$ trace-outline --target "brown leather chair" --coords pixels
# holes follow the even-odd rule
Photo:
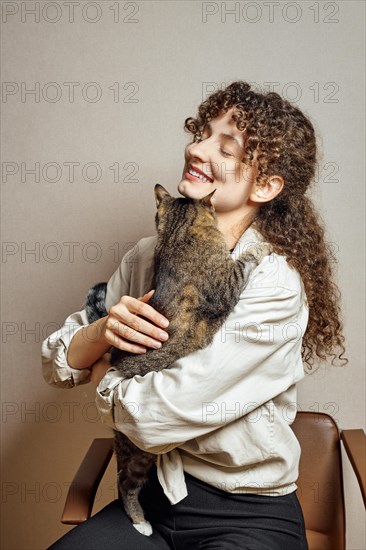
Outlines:
[[[342,471],[341,446],[342,441],[359,483],[365,505],[366,505],[365,459],[366,437],[363,429],[339,430],[333,418],[327,414],[311,412],[298,412],[295,421],[291,426],[299,441],[302,449],[298,481],[298,495],[304,515],[309,550],[345,550],[345,508]],[[113,439],[95,439],[85,457],[70,487],[61,520],[65,524],[80,524],[90,517],[97,488],[113,453]]]

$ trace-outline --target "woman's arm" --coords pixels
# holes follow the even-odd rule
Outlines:
[[[140,298],[129,296],[130,292],[137,292],[136,287],[131,288],[131,269],[140,262],[140,256],[146,258],[150,266],[155,243],[154,238],[147,238],[142,240],[124,256],[119,267],[109,280],[107,287],[106,304],[108,315],[94,322],[89,324],[85,309],[71,314],[60,329],[44,340],[42,344],[42,365],[44,379],[51,385],[62,388],[67,388],[93,381],[107,370],[105,354],[112,345],[131,353],[144,353],[148,347],[152,348],[161,346],[161,342],[167,339],[169,335],[160,327],[166,327],[169,323],[161,314],[147,304],[152,295],[153,289]],[[139,283],[139,291],[143,290],[149,278],[135,278]],[[146,269],[142,269],[140,273],[145,273]],[[95,363],[100,363],[97,370]],[[91,378],[92,368],[94,373]]]
[[[148,304],[154,290],[152,290],[143,296],[136,299],[130,296],[124,295],[116,305],[111,308],[108,315],[83,328],[75,334],[70,343],[67,355],[67,360],[69,364],[78,369],[90,368],[112,345],[126,352],[137,354],[146,352],[147,347],[154,348],[161,348],[161,341],[167,339],[168,334],[156,325],[165,326],[169,324],[168,320]],[[138,317],[139,315],[145,318]]]
[[[110,342],[105,339],[105,327],[108,316],[105,316],[76,332],[70,342],[66,355],[67,362],[72,369],[84,369],[89,368],[108,351],[111,346]]]
[[[110,362],[110,353],[105,353],[102,357],[93,364],[90,378],[93,383],[98,386],[100,382],[107,372],[111,367]]]
[[[73,373],[74,382],[85,383],[89,380],[90,369],[93,369],[94,375],[90,378],[97,386],[107,370],[107,362],[105,355],[112,345],[131,353],[145,353],[147,347],[156,348],[161,347],[161,342],[168,338],[168,334],[153,323],[162,326],[169,324],[168,320],[146,303],[151,297],[154,291],[152,290],[143,296],[136,299],[129,296],[123,296],[119,303],[112,307],[108,315],[90,324],[72,326],[67,332],[67,327],[72,317],[82,320],[86,318],[85,310],[69,317],[60,331],[56,332],[42,343],[42,358],[44,370],[44,376],[49,383],[56,382],[51,376],[63,367]],[[76,372],[85,370],[84,376]],[[66,387],[71,387],[76,384],[67,383]],[[139,318],[137,314],[143,315],[145,319]]]
[[[45,380],[48,384],[57,388],[71,388],[77,385],[88,383],[90,380],[90,369],[86,368],[81,370],[72,368],[67,361],[67,350],[73,338],[84,326],[88,325],[88,321],[85,308],[69,315],[60,329],[49,336],[42,342],[41,352],[42,362],[42,373]]]
[[[287,265],[283,257],[272,255],[272,260],[266,258],[254,272],[248,285],[234,310],[215,337],[211,345],[178,361],[171,368],[127,379],[114,369],[109,369],[97,388],[97,404],[104,422],[113,428],[122,432],[141,449],[157,454],[165,453],[189,440],[199,437],[223,426],[239,416],[245,415],[288,389],[304,376],[303,364],[301,355],[302,337],[306,329],[308,318],[308,307],[299,274]]]

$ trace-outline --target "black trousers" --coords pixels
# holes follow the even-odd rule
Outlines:
[[[188,496],[175,505],[171,505],[164,493],[157,478],[156,469],[154,465],[147,481],[140,494],[140,501],[154,530],[153,534],[149,537],[142,535],[135,529],[124,511],[122,502],[118,499],[114,501],[84,523],[74,528],[51,546],[48,550],[151,550],[155,549],[166,550],[170,549],[179,550],[308,550],[306,539],[304,521],[301,507],[295,492],[282,496],[266,496],[254,494],[233,494],[213,487],[185,473],[188,492]]]

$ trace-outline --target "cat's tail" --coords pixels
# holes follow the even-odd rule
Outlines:
[[[109,314],[107,313],[105,306],[105,301],[107,286],[107,282],[97,284],[89,290],[87,297],[85,308],[87,315],[89,323],[91,323]]]

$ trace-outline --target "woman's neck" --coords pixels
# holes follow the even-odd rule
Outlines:
[[[248,228],[251,224],[253,220],[252,216],[247,216],[243,219],[242,217],[239,221],[234,222],[227,217],[228,216],[217,215],[218,224],[218,228],[224,236],[228,250],[234,249],[238,241],[242,235]]]

